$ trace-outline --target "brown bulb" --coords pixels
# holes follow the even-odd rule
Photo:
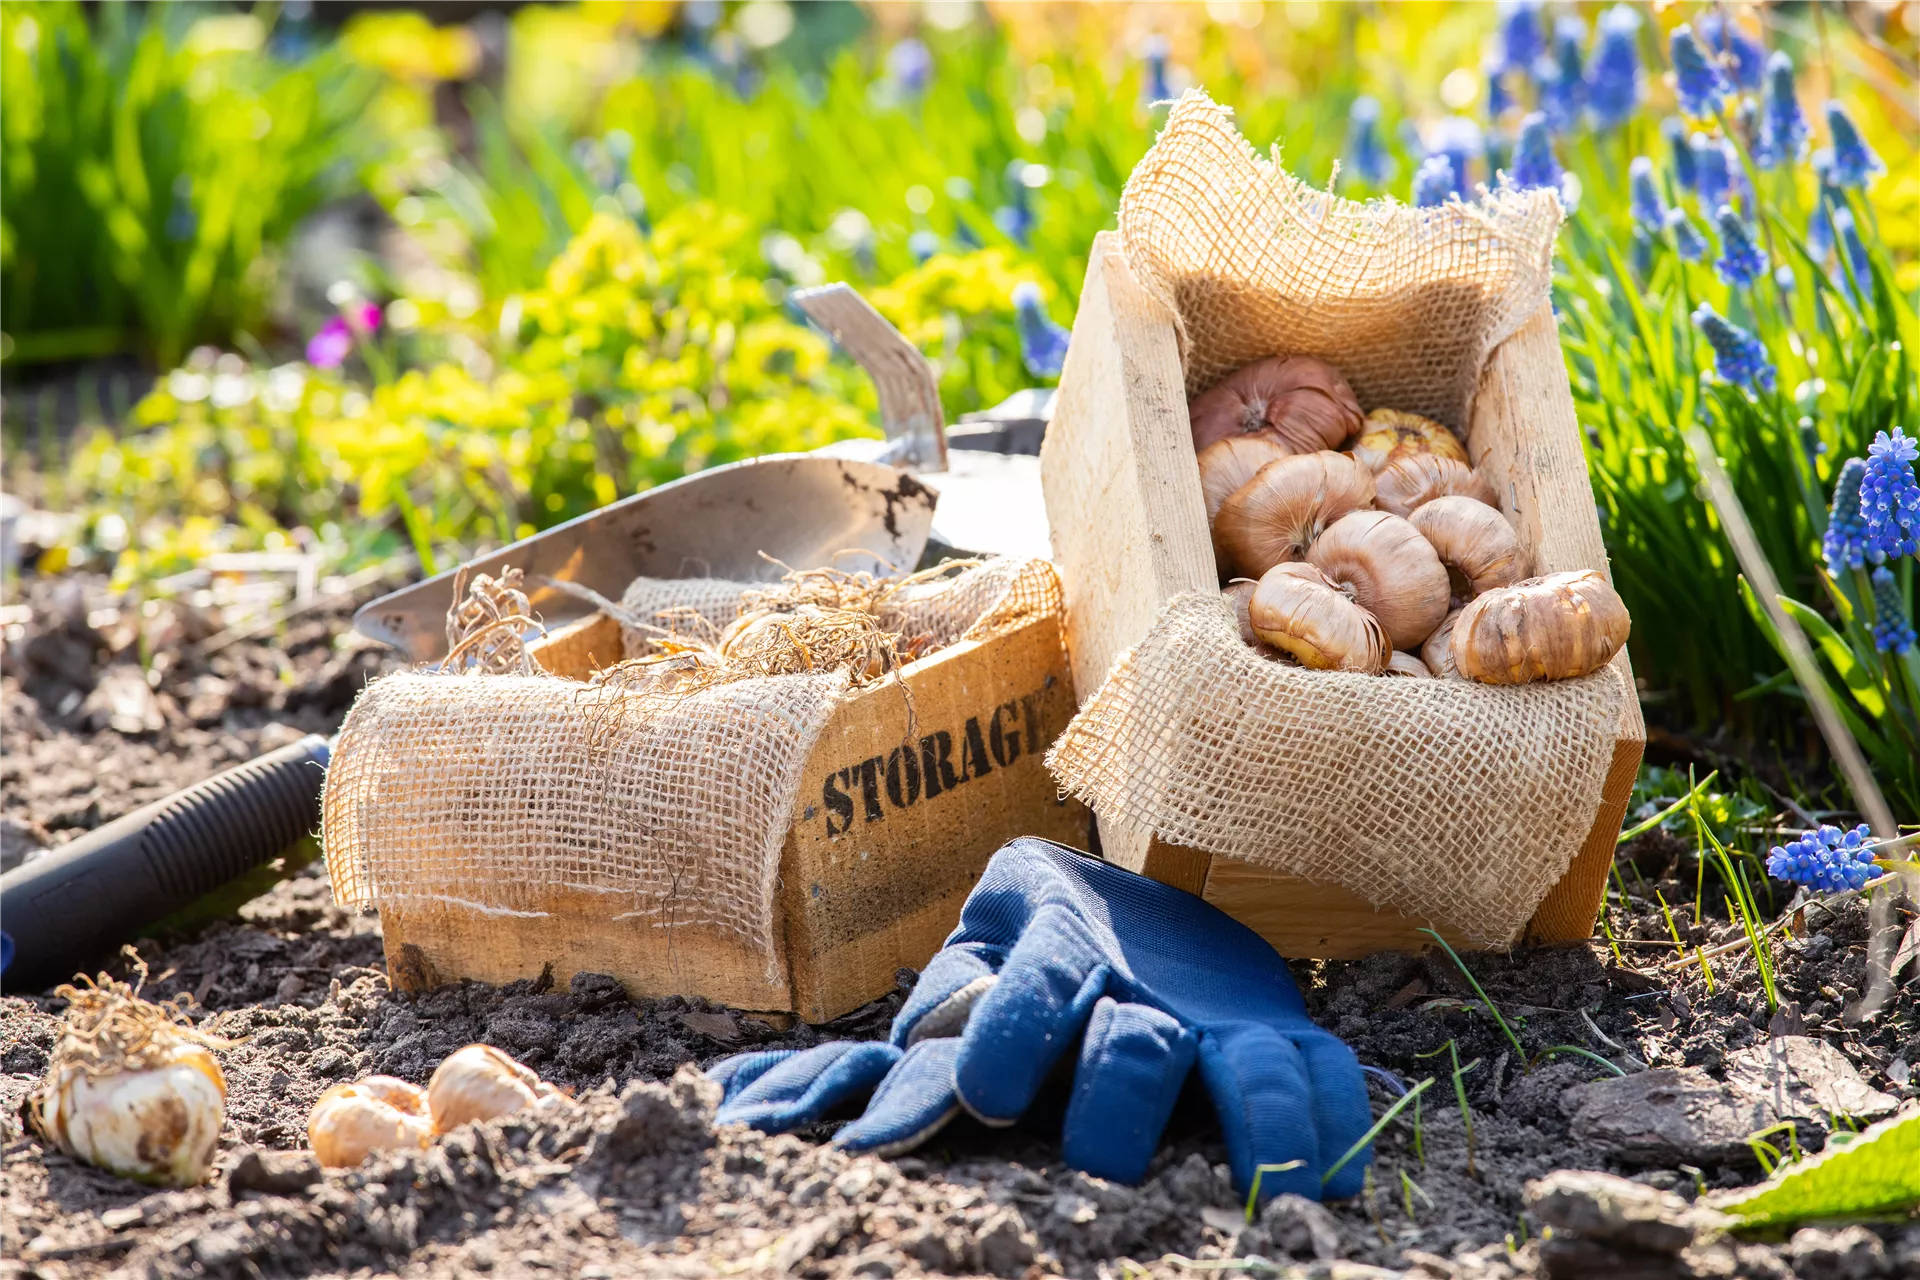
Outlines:
[[[1408,652],[1395,650],[1391,655],[1386,669],[1381,673],[1386,676],[1397,677],[1431,678],[1432,673],[1421,659]]]
[[[1198,466],[1208,520],[1212,521],[1228,496],[1251,480],[1263,465],[1294,454],[1273,431],[1264,429],[1253,433],[1237,435],[1218,440],[1201,451],[1198,456]]]
[[[308,1132],[311,1146],[320,1163],[331,1168],[357,1166],[373,1151],[418,1149],[427,1146],[432,1134],[426,1090],[391,1076],[375,1075],[352,1082],[333,1085],[320,1096],[310,1114]]]
[[[1377,409],[1369,413],[1358,433],[1345,447],[1375,474],[1383,469],[1396,449],[1405,448],[1413,451],[1428,452],[1463,463],[1470,462],[1465,448],[1455,436],[1439,423],[1419,415],[1392,409]]]
[[[1424,450],[1399,446],[1394,449],[1376,476],[1376,507],[1398,515],[1408,516],[1421,505],[1437,497],[1452,495],[1467,497],[1497,508],[1498,502],[1493,488],[1480,473],[1463,462]]]
[[[1385,668],[1392,652],[1380,623],[1311,565],[1285,562],[1272,568],[1260,581],[1250,603],[1250,621],[1256,636],[1312,668],[1345,670],[1376,674]]]
[[[1260,639],[1252,626],[1250,615],[1250,605],[1258,583],[1245,579],[1239,579],[1225,587],[1221,593],[1233,611],[1239,635],[1246,644],[1264,657],[1275,658],[1285,657],[1283,653]]]
[[[1450,494],[1423,504],[1413,512],[1409,522],[1427,539],[1447,569],[1451,604],[1457,607],[1488,590],[1512,585],[1525,576],[1525,556],[1515,532],[1498,510],[1474,499]]]
[[[1468,678],[1494,684],[1517,684],[1587,675],[1609,662],[1628,637],[1631,622],[1622,600],[1597,570],[1583,570],[1545,575],[1481,595],[1462,609],[1452,634],[1453,657],[1461,673]]]
[[[1453,658],[1452,645],[1453,628],[1461,610],[1457,608],[1448,613],[1441,623],[1422,646],[1420,655],[1424,663],[1436,678],[1462,678]]]
[[[1309,548],[1306,559],[1377,618],[1395,648],[1411,649],[1423,642],[1443,618],[1448,608],[1448,575],[1433,548],[1406,519],[1381,511],[1356,511],[1333,523]]]
[[[1320,533],[1344,515],[1371,506],[1374,481],[1364,468],[1344,454],[1321,451],[1270,462],[1223,502],[1213,522],[1213,538],[1220,569],[1224,575],[1257,578],[1277,563],[1300,560]]]
[[[1234,371],[1189,403],[1190,423],[1196,453],[1225,437],[1271,429],[1293,454],[1333,449],[1361,427],[1363,421],[1356,397],[1343,376],[1329,364],[1312,356],[1269,357]]]

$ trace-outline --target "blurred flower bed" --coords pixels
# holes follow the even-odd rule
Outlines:
[[[439,25],[410,11],[369,9],[328,27],[312,8],[231,12],[169,6],[152,16],[29,2],[1,8],[6,380],[54,359],[133,350],[165,372],[131,414],[46,442],[9,391],[7,487],[78,514],[38,567],[105,566],[130,587],[180,572],[213,551],[308,546],[343,569],[409,550],[433,568],[711,463],[872,431],[871,389],[787,303],[789,290],[840,278],[853,283],[934,359],[949,420],[1052,376],[1049,321],[1069,323],[1086,253],[1173,94],[1202,85],[1293,170],[1350,196],[1435,205],[1501,182],[1558,187],[1566,206],[1554,298],[1615,574],[1637,621],[1632,646],[1651,706],[1804,756],[1793,687],[1698,482],[1683,431],[1707,429],[1783,586],[1809,620],[1833,689],[1905,813],[1920,813],[1920,659],[1912,642],[1913,558],[1898,541],[1916,412],[1920,224],[1915,5],[1280,4],[808,4],[595,0]],[[1866,515],[1837,491],[1850,458],[1877,468]],[[1883,493],[1890,527],[1845,543]],[[333,231],[354,208],[367,233],[343,251]]]

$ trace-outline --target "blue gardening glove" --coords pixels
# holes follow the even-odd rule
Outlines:
[[[959,927],[930,964],[894,1022],[889,1042],[840,1042],[811,1049],[737,1055],[710,1070],[725,1089],[718,1119],[778,1132],[816,1122],[871,1095],[864,1112],[833,1139],[849,1149],[892,1155],[922,1143],[963,1108],[989,1125],[1010,1125],[1023,1114],[1062,1055],[1079,1047],[1062,1141],[1068,1165],[1116,1181],[1137,1182],[1144,1174],[1185,1079],[1196,1060],[1218,1112],[1236,1185],[1245,1193],[1259,1167],[1301,1162],[1296,1168],[1261,1175],[1261,1198],[1288,1192],[1315,1198],[1358,1194],[1371,1153],[1363,1150],[1322,1187],[1322,1174],[1370,1128],[1370,1110],[1359,1064],[1344,1043],[1311,1022],[1285,963],[1263,939],[1194,896],[1041,840],[1023,837],[997,851],[963,909]]]

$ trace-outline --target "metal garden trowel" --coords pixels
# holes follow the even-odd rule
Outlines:
[[[793,294],[795,301],[869,373],[878,389],[885,439],[848,441],[814,453],[770,455],[705,470],[614,503],[369,603],[356,614],[355,627],[365,636],[400,649],[414,662],[435,662],[446,654],[445,622],[459,572],[498,574],[509,566],[524,570],[531,605],[549,630],[589,614],[595,606],[549,581],[573,583],[616,601],[635,577],[713,577],[744,581],[774,581],[789,568],[837,567],[850,570],[909,571],[919,565],[936,528],[935,503],[947,494],[939,514],[961,516],[971,504],[1042,511],[1036,474],[1028,492],[996,475],[988,488],[969,476],[951,476],[936,383],[924,357],[848,285],[837,284]],[[1023,532],[1020,547],[973,546],[981,537],[936,538],[939,549],[972,552],[1023,551],[1047,555],[1043,515],[1038,540]],[[998,525],[975,511],[960,527],[987,531]]]

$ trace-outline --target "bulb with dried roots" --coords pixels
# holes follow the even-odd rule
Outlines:
[[[1362,426],[1359,404],[1345,378],[1330,363],[1308,356],[1266,358],[1236,370],[1189,403],[1192,438],[1197,453],[1222,438],[1270,429],[1294,454],[1334,448]]]
[[[1386,668],[1392,651],[1380,622],[1310,564],[1290,563],[1277,564],[1261,578],[1249,604],[1251,628],[1260,639],[1289,654],[1310,668],[1343,670],[1377,674]]]
[[[1425,450],[1399,446],[1394,449],[1375,478],[1377,507],[1405,517],[1425,503],[1441,496],[1452,495],[1467,497],[1496,508],[1498,504],[1494,489],[1479,472],[1464,462]]]
[[[1430,544],[1448,572],[1451,604],[1459,606],[1487,591],[1511,585],[1525,576],[1525,556],[1517,535],[1499,510],[1467,497],[1452,495],[1434,499],[1416,508],[1408,520]]]
[[[1462,677],[1454,661],[1452,647],[1452,632],[1461,610],[1456,608],[1450,611],[1421,647],[1420,655],[1424,663],[1435,677],[1458,679]]]
[[[1376,474],[1383,470],[1396,450],[1430,453],[1465,464],[1470,462],[1465,448],[1456,437],[1441,424],[1419,415],[1399,410],[1382,408],[1371,412],[1345,449]]]
[[[308,1130],[310,1146],[322,1164],[329,1167],[354,1167],[375,1151],[425,1148],[433,1132],[425,1089],[392,1076],[374,1075],[353,1082],[336,1084],[323,1092],[309,1115]]]
[[[1589,674],[1609,662],[1629,636],[1630,620],[1624,604],[1598,571],[1583,570],[1545,575],[1481,595],[1463,608],[1452,632],[1453,658],[1463,676],[1488,683],[1512,684],[1572,678]]]
[[[1373,477],[1353,459],[1329,450],[1279,459],[1264,466],[1221,504],[1212,528],[1216,556],[1223,574],[1257,579],[1276,564],[1305,559],[1309,547],[1331,525],[1349,513],[1369,508],[1373,497]]]
[[[1447,573],[1434,549],[1407,520],[1382,511],[1359,511],[1340,518],[1311,545],[1305,558],[1379,621],[1394,648],[1411,649],[1422,643],[1444,616],[1448,608],[1449,584]]]
[[[1204,502],[1209,521],[1215,520],[1221,506],[1232,493],[1250,481],[1264,465],[1295,454],[1270,429],[1252,433],[1235,435],[1217,441],[1200,451],[1197,460]]]
[[[1433,674],[1420,658],[1410,653],[1395,650],[1390,656],[1387,666],[1382,674],[1388,676],[1397,677],[1430,678]]]

